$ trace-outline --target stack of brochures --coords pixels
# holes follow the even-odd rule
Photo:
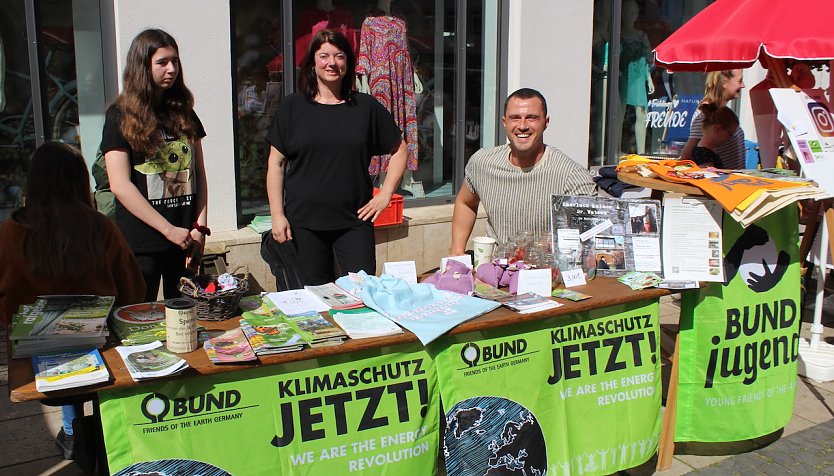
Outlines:
[[[258,233],[262,233],[272,228],[271,221],[271,216],[267,215],[257,215],[253,217],[253,218],[248,227]]]
[[[132,345],[143,344],[166,339],[165,312],[164,304],[159,302],[149,302],[124,306],[116,309],[110,321],[110,326],[123,345]]]
[[[216,363],[232,363],[245,362],[257,360],[257,357],[243,332],[239,327],[225,332],[215,337],[210,338],[204,342],[203,346],[211,362]]]
[[[370,308],[359,308],[361,309],[343,310],[333,310],[329,311],[331,317],[348,335],[352,339],[371,337],[378,337],[391,335],[402,334],[402,329],[396,324]]]
[[[344,290],[334,283],[329,283],[317,286],[305,286],[305,289],[311,292],[326,305],[333,309],[340,310],[361,308],[365,306],[361,300]]]
[[[131,376],[134,381],[163,377],[178,374],[189,367],[187,362],[163,346],[162,342],[156,341],[151,343],[131,346],[120,346],[115,348],[124,361]]]
[[[532,293],[526,293],[515,296],[500,301],[503,305],[515,311],[524,314],[538,312],[562,306],[563,305],[547,297],[540,296]]]
[[[40,296],[32,305],[22,305],[12,319],[12,329],[9,335],[13,358],[27,357],[41,353],[83,349],[93,347],[102,348],[109,333],[106,322],[114,301],[114,296],[72,295],[61,295],[57,296]]]
[[[286,322],[292,326],[311,347],[321,347],[342,344],[347,335],[340,327],[332,323],[323,317],[317,312],[309,312],[285,317]]]
[[[285,315],[278,310],[273,314],[262,315],[251,311],[246,311],[240,321],[240,327],[256,355],[264,355],[300,351],[308,344],[298,332],[283,319]]]
[[[633,290],[639,290],[657,286],[664,280],[656,274],[633,271],[626,274],[618,278],[619,282],[628,286]]]
[[[98,349],[93,348],[86,350],[59,352],[37,355],[32,357],[32,362],[36,388],[40,392],[45,392],[91,385],[109,380],[110,374],[106,367]]]

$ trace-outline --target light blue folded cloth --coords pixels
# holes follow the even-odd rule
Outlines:
[[[359,297],[369,307],[415,334],[424,346],[459,324],[497,308],[500,303],[436,289],[432,284],[410,284],[403,280],[389,275],[378,277],[368,275],[361,271],[356,274],[339,278],[336,282],[338,286]]]

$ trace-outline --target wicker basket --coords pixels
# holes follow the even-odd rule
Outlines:
[[[239,266],[231,273],[238,281],[238,285],[235,289],[221,290],[211,294],[199,289],[191,278],[185,277],[181,278],[179,289],[182,295],[195,301],[197,312],[197,318],[201,320],[220,321],[231,318],[239,313],[238,304],[241,298],[249,290],[248,279],[248,266]],[[238,274],[243,269],[242,277]]]

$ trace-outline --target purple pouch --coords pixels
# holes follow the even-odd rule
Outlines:
[[[479,265],[476,271],[476,277],[480,280],[494,287],[498,287],[502,276],[504,273],[504,268],[494,263],[484,263]]]
[[[462,263],[452,260],[446,260],[446,268],[442,268],[426,279],[422,282],[433,284],[438,289],[468,295],[474,291],[474,278],[472,274],[472,270]]]

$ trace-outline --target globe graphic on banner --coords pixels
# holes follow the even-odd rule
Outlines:
[[[447,474],[461,476],[545,475],[547,466],[547,458],[545,440],[539,423],[531,411],[516,402],[501,397],[474,397],[458,403],[446,413],[446,430],[444,438],[444,452]]]

